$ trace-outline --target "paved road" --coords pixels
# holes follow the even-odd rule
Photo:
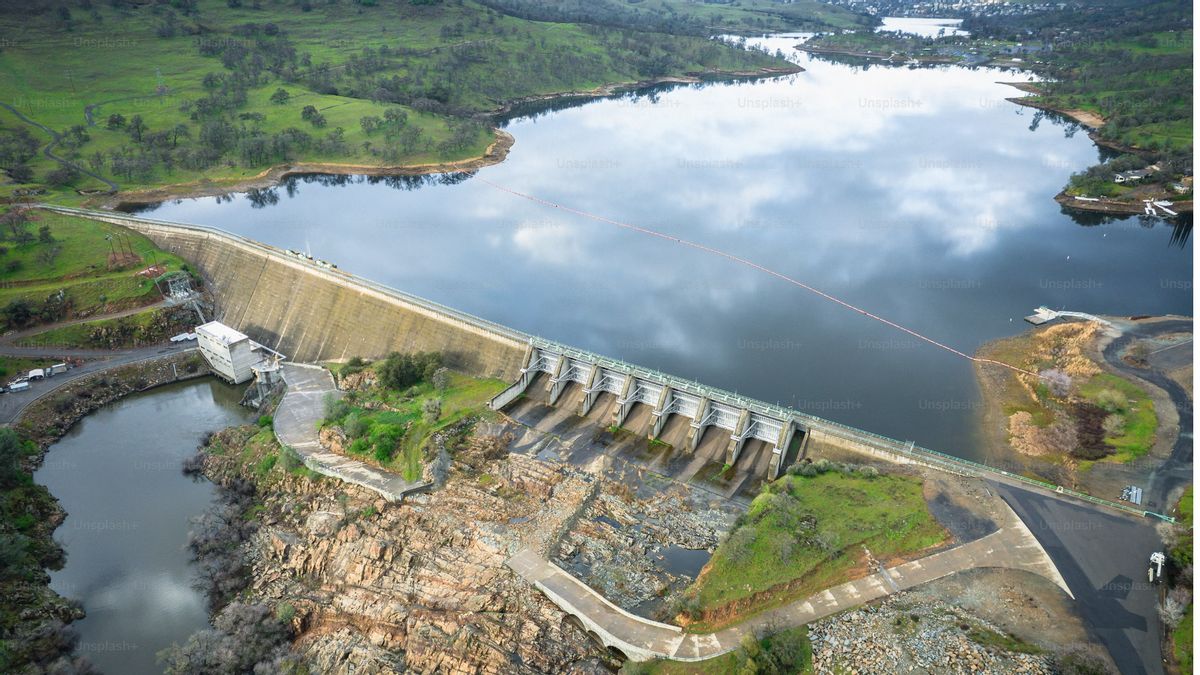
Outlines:
[[[1077,608],[1093,636],[1106,647],[1121,673],[1156,675],[1163,672],[1160,649],[1161,627],[1156,613],[1157,589],[1146,580],[1149,554],[1162,548],[1153,519],[1126,516],[1102,509],[1091,508],[1007,484],[992,484],[1027,525],[1062,575],[1076,600]]]
[[[615,647],[634,660],[661,658],[689,661],[711,658],[738,648],[743,636],[774,627],[802,625],[888,595],[962,571],[975,568],[998,567],[1023,570],[1048,578],[1069,594],[1068,586],[1034,536],[1011,510],[1003,528],[980,539],[833,587],[813,596],[764,613],[737,625],[711,634],[685,634],[680,628],[635,616],[614,605],[582,582],[543,558],[534,549],[524,549],[507,561],[510,568],[538,588],[561,609],[576,617],[607,646]]]
[[[1193,330],[1193,323],[1184,319],[1137,324],[1127,327],[1122,335],[1114,340],[1104,349],[1104,357],[1109,364],[1124,374],[1149,381],[1167,392],[1179,415],[1179,433],[1169,458],[1153,471],[1144,492],[1144,505],[1151,510],[1166,514],[1174,504],[1169,503],[1172,492],[1192,482],[1193,472],[1193,418],[1192,401],[1181,385],[1167,377],[1158,367],[1147,369],[1134,368],[1121,360],[1119,354],[1134,339],[1147,338],[1169,333]],[[1191,361],[1191,342],[1163,351],[1171,353],[1169,357],[1159,358],[1151,357],[1151,364],[1184,358],[1184,364]]]
[[[31,382],[31,387],[28,391],[0,394],[0,424],[12,424],[29,405],[41,398],[82,377],[101,371],[166,355],[195,349],[195,343],[189,342],[181,344],[160,345],[132,350],[113,352],[96,352],[85,350],[66,350],[31,348],[11,348],[0,346],[0,354],[8,356],[60,358],[75,356],[90,359],[81,366],[41,381]]]
[[[318,428],[324,416],[324,402],[327,396],[341,397],[329,371],[319,367],[300,364],[286,363],[281,367],[287,390],[276,411],[274,418],[275,433],[280,442],[296,450],[309,468],[322,474],[356,484],[375,491],[390,501],[398,501],[408,492],[424,487],[424,483],[411,483],[401,476],[326,450],[319,441]]]

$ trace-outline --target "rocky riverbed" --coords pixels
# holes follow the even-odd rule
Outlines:
[[[901,595],[820,621],[810,626],[809,635],[813,648],[813,666],[818,675],[838,673],[1011,673],[1048,674],[1055,672],[1050,658],[1044,655],[1038,647],[1009,638],[1000,628],[947,603],[905,595]],[[1024,648],[1033,653],[1021,653]]]
[[[657,475],[618,470],[602,483],[597,497],[563,539],[555,554],[554,561],[619,606],[649,618],[670,620],[671,599],[691,583],[743,507],[707,492],[668,480]]]

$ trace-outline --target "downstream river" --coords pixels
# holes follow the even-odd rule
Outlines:
[[[125,399],[88,416],[52,447],[34,478],[58,498],[69,515],[54,535],[66,550],[66,566],[52,575],[51,587],[61,595],[81,601],[88,616],[72,625],[80,636],[78,651],[105,673],[134,675],[163,672],[156,662],[156,652],[208,625],[206,597],[192,588],[192,569],[186,548],[190,518],[200,514],[213,502],[216,488],[205,480],[195,481],[181,474],[181,460],[192,454],[207,432],[249,421],[250,411],[238,405],[241,390],[209,378],[157,388]]]
[[[1021,93],[997,81],[1028,81],[1028,74],[990,69],[853,65],[814,59],[792,49],[800,36],[774,36],[757,42],[784,51],[807,71],[772,80],[686,86],[523,113],[505,123],[517,141],[507,161],[477,174],[502,186],[749,258],[964,352],[1027,328],[1021,319],[1038,306],[1111,314],[1191,313],[1192,244],[1186,227],[1136,218],[1107,222],[1064,214],[1052,199],[1072,173],[1098,161],[1100,151],[1081,130],[1004,100]],[[305,249],[352,272],[522,330],[969,458],[980,458],[974,421],[980,401],[971,362],[797,287],[713,255],[532,203],[471,178],[414,180],[312,177],[256,194],[166,202],[151,217],[214,225],[279,247]]]

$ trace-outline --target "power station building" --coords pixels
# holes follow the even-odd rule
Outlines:
[[[262,365],[273,351],[255,342],[239,331],[216,321],[212,321],[197,327],[195,331],[200,351],[215,373],[220,377],[236,385],[249,380],[255,375],[254,370]]]

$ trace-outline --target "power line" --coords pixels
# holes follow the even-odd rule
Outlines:
[[[941,349],[973,362],[1001,366],[1019,373],[1039,378],[1040,374],[992,359],[975,357],[852,304],[787,275],[743,257],[699,243],[677,237],[644,227],[616,220],[560,204],[506,187],[476,175],[476,179],[493,188],[540,205],[561,210],[569,213],[654,237],[721,257],[784,281],[862,315],[901,331]]]

